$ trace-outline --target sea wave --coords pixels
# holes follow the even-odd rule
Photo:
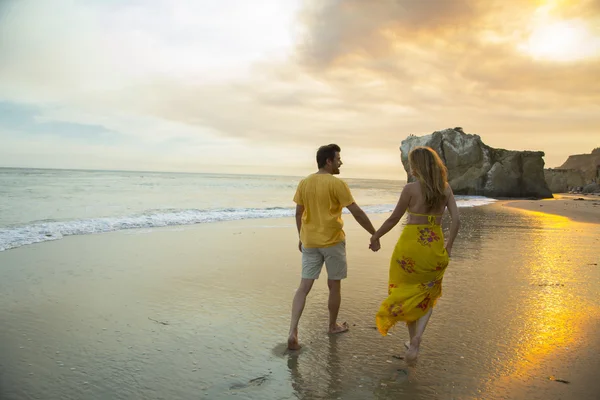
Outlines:
[[[14,226],[6,228],[0,228],[0,251],[8,250],[35,243],[62,239],[67,236],[93,234],[132,229],[143,229],[163,227],[250,219],[294,217],[294,208],[271,207],[273,208],[235,208],[219,209],[151,210],[141,214],[125,216],[61,221],[43,220],[20,226]],[[485,205],[495,200],[482,197],[472,196],[457,197],[457,203],[459,207],[471,207]],[[388,213],[394,210],[395,204],[383,204],[381,205],[369,205],[361,207],[368,214]]]

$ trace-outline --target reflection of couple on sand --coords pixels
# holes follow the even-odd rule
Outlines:
[[[411,173],[418,181],[405,185],[393,212],[377,231],[365,213],[355,202],[347,184],[333,175],[339,174],[339,169],[342,164],[339,145],[331,144],[318,149],[316,158],[319,170],[304,179],[299,183],[294,199],[296,205],[296,223],[300,236],[299,249],[302,253],[302,278],[293,300],[291,322],[288,344],[288,349],[295,350],[300,348],[298,340],[298,324],[304,308],[307,296],[325,263],[328,276],[329,298],[329,333],[334,334],[349,330],[348,323],[338,324],[337,317],[341,302],[341,280],[347,277],[346,246],[341,216],[343,208],[347,208],[359,224],[372,235],[369,248],[374,251],[381,249],[379,239],[397,225],[404,213],[408,213],[408,219],[394,250],[390,262],[388,296],[382,303],[376,315],[377,328],[382,335],[386,335],[389,329],[401,320],[408,325],[410,339],[405,358],[409,364],[416,361],[423,333],[436,301],[441,295],[442,280],[459,227],[459,220],[457,206],[451,189],[447,182],[447,171],[439,157],[432,149],[425,147],[414,148],[409,155]],[[452,220],[449,236],[445,244],[441,225],[441,217],[447,207]]]

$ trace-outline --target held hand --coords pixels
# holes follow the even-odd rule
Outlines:
[[[369,248],[374,252],[377,252],[381,247],[379,239],[375,239],[372,237],[371,236]]]
[[[379,251],[381,247],[379,241],[372,243],[369,246],[370,249],[374,252],[375,252]]]
[[[299,240],[298,247],[299,251],[302,252],[302,244],[301,240]]]

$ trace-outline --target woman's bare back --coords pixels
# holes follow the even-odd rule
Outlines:
[[[407,183],[406,188],[410,194],[410,198],[407,211],[408,215],[407,224],[424,224],[428,223],[428,215],[436,215],[436,223],[441,224],[442,215],[446,208],[450,192],[449,186],[445,189],[446,199],[442,205],[430,211],[425,203],[425,198],[422,191],[421,186],[418,182]],[[414,215],[416,214],[422,214],[420,215]]]

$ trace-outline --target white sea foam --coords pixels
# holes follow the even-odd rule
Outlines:
[[[498,200],[481,196],[455,196],[457,203],[457,207],[472,207],[481,206],[494,203]]]
[[[283,218],[294,217],[294,208],[286,208],[274,207],[272,208],[238,208],[201,210],[197,209],[177,210],[162,210],[150,211],[142,214],[118,217],[110,217],[61,221],[44,221],[21,226],[14,226],[0,229],[0,251],[6,250],[41,242],[61,239],[66,236],[91,234],[132,229],[148,229],[160,227],[185,225],[249,219],[272,218]],[[473,196],[457,196],[457,203],[459,207],[471,207],[484,205],[496,201],[488,198]],[[367,214],[389,213],[394,210],[395,204],[384,204],[382,205],[368,205],[362,207]]]

